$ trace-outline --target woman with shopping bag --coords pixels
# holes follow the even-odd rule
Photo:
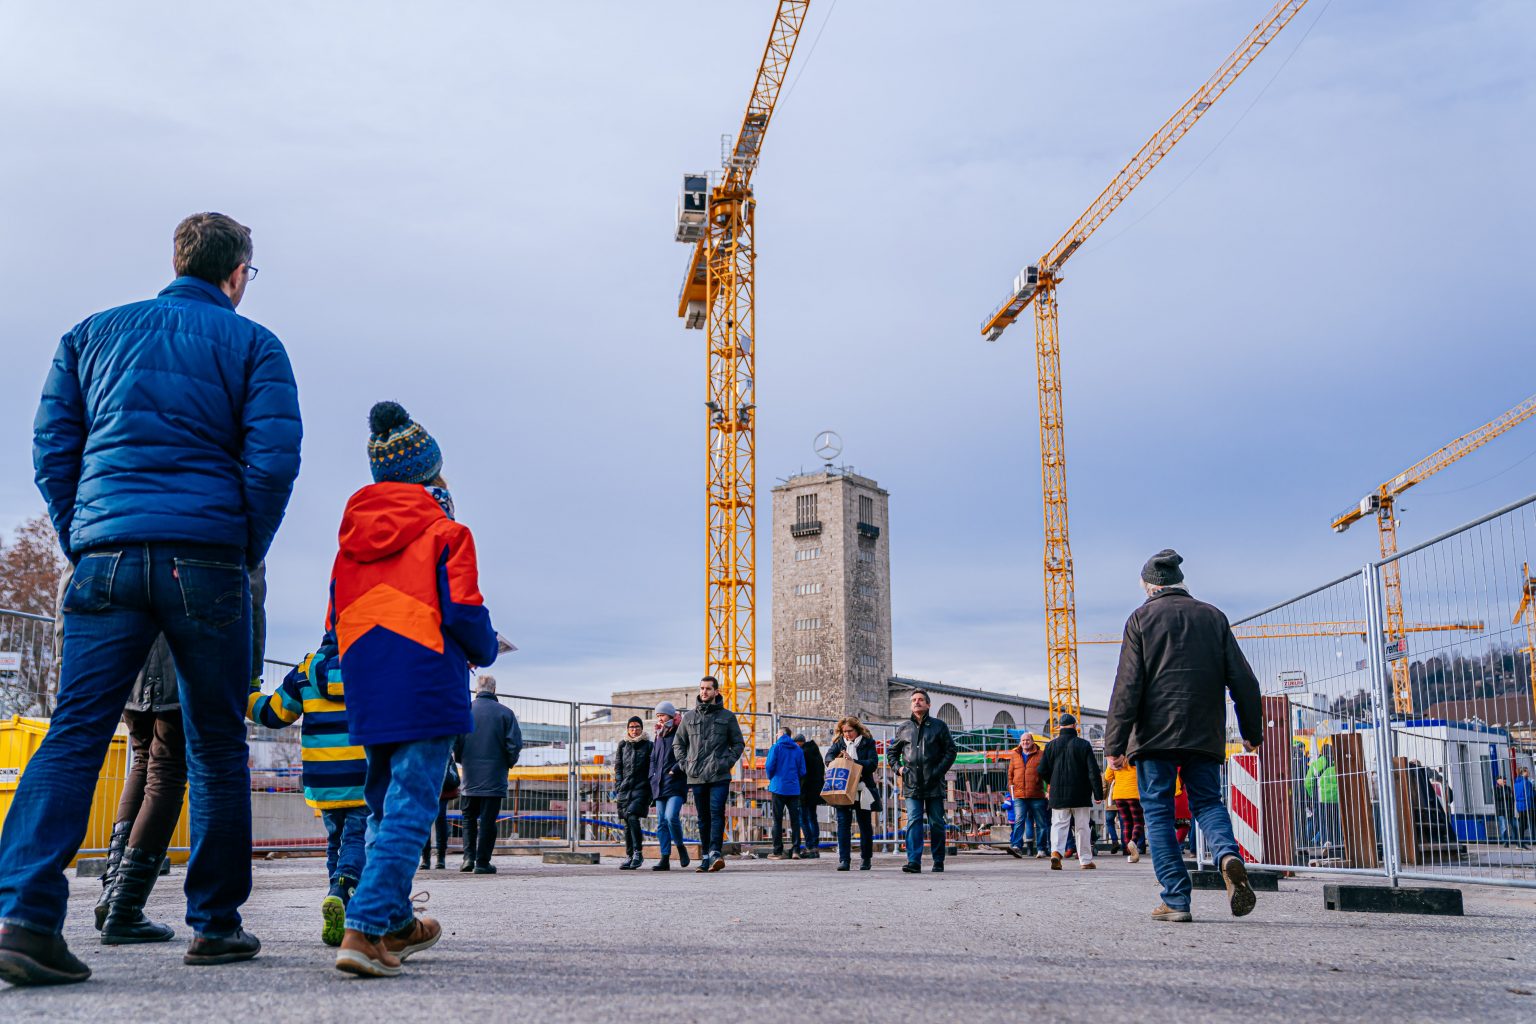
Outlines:
[[[827,753],[827,785],[833,785],[835,761],[842,758],[857,764],[859,777],[851,805],[835,805],[837,824],[838,871],[850,871],[851,849],[851,827],[856,818],[859,828],[860,870],[870,870],[873,850],[872,812],[882,809],[876,778],[878,755],[872,733],[857,718],[849,716],[839,720],[837,727],[837,737]]]

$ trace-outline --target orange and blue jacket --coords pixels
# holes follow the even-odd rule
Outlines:
[[[351,742],[363,746],[456,736],[473,730],[469,693],[469,665],[489,666],[497,656],[497,637],[479,589],[475,545],[469,529],[451,519],[423,486],[416,484],[382,483],[363,487],[348,500],[339,533],[340,548],[333,567],[325,630],[336,638],[341,664]]]

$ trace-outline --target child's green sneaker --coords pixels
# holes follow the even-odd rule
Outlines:
[[[323,944],[330,947],[339,947],[345,931],[345,905],[340,895],[330,894],[323,899],[321,907],[323,923],[321,936]]]

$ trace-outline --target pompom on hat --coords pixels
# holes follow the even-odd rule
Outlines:
[[[406,410],[395,401],[382,401],[373,406],[369,415],[370,435],[368,446],[370,469],[375,483],[392,482],[426,484],[440,475],[443,462],[442,453],[435,439],[419,424],[412,420]]]

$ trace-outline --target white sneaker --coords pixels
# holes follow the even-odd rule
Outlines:
[[[1126,844],[1128,852],[1127,857],[1127,863],[1137,863],[1140,858],[1140,851],[1135,843]]]

